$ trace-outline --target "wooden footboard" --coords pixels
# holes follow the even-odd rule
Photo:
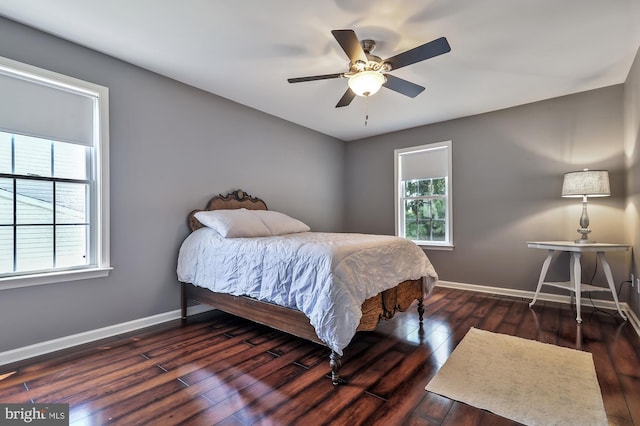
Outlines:
[[[217,309],[322,345],[327,346],[317,335],[308,318],[300,311],[283,307],[244,296],[236,296],[220,293],[216,293],[204,288],[187,283],[182,283],[181,296],[181,303],[182,319],[187,320],[187,300],[194,300],[211,306]],[[422,302],[424,295],[422,279],[405,281],[365,301],[362,306],[362,317],[357,331],[373,331],[380,321],[390,319],[399,311],[406,311],[414,301],[418,300],[418,310],[420,322],[424,313]],[[332,350],[330,358],[333,384],[338,384],[340,380],[338,371],[341,365],[340,356]]]
[[[423,312],[422,301],[424,297],[424,288],[422,279],[405,281],[392,288],[385,291],[365,301],[362,306],[362,311],[363,315],[356,331],[373,331],[381,320],[387,320],[393,318],[396,312],[405,312],[415,300],[419,301],[418,311],[420,321],[422,321]]]

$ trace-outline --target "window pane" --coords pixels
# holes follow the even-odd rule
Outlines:
[[[414,200],[405,200],[405,214],[406,220],[414,220],[417,218],[418,214],[418,201]]]
[[[405,186],[405,197],[411,197],[418,196],[419,194],[419,181],[417,180],[410,180],[404,182]]]
[[[12,161],[11,148],[11,135],[0,131],[0,173],[12,173],[12,169],[11,165]]]
[[[13,227],[6,227],[0,226],[0,274],[13,272]]]
[[[54,144],[54,176],[59,178],[76,179],[87,179],[87,157],[89,148],[85,146],[60,142],[55,141]]]
[[[86,246],[87,225],[71,225],[69,226],[56,226],[56,267],[65,267],[87,265]]]
[[[421,201],[417,201],[419,207],[418,210],[418,219],[423,219],[432,217],[431,216],[431,205],[430,201],[426,200],[419,200]]]
[[[445,195],[446,193],[446,179],[444,178],[440,178],[436,179],[433,179],[433,194],[436,195]]]
[[[88,185],[84,184],[62,183],[56,183],[56,223],[71,223],[78,224],[87,223],[87,209]]]
[[[435,219],[440,219],[444,220],[446,217],[446,203],[444,199],[434,199],[431,201],[432,211],[432,218]]]
[[[418,238],[416,239],[423,240],[431,240],[430,236],[431,230],[431,221],[424,221],[419,224],[418,229]]]
[[[0,225],[13,224],[14,219],[13,212],[13,179],[4,178],[0,178]]]
[[[419,186],[419,195],[422,196],[427,196],[433,194],[433,184],[431,179],[424,179],[419,181],[420,185]]]
[[[403,237],[410,239],[417,239],[418,237],[418,226],[417,222],[413,221],[409,221],[411,222],[406,222],[405,227],[405,236]]]
[[[432,234],[431,239],[434,241],[444,241],[445,239],[445,224],[446,224],[445,220],[434,220],[432,223]]]
[[[32,175],[51,177],[51,142],[47,140],[19,135],[15,135],[15,174]]]
[[[17,228],[16,235],[16,244],[17,248],[16,267],[16,272],[49,269],[53,268],[53,226],[23,226]]]
[[[16,213],[18,224],[53,224],[53,182],[42,181],[20,180],[16,180],[17,192]]]

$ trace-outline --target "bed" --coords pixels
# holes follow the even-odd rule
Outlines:
[[[417,312],[421,323],[424,314],[423,300],[431,291],[437,279],[437,274],[424,252],[412,242],[398,237],[360,234],[311,232],[306,224],[281,213],[269,211],[265,202],[238,189],[228,194],[214,196],[203,210],[193,210],[187,218],[191,232],[180,248],[177,273],[181,286],[181,312],[183,321],[187,321],[187,307],[190,299],[214,308],[328,347],[331,351],[329,358],[332,384],[341,383],[339,373],[343,351],[357,331],[373,331],[381,320],[391,319],[397,311],[405,311],[417,300]]]

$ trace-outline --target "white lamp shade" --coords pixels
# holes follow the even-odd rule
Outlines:
[[[380,72],[374,71],[361,71],[350,77],[348,81],[348,85],[355,94],[359,96],[370,96],[376,93],[385,82],[385,77]]]
[[[581,197],[585,196],[592,197],[602,197],[610,195],[610,188],[608,172],[603,170],[593,170],[584,169],[584,170],[565,173],[562,190],[562,197]]]

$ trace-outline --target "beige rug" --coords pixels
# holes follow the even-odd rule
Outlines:
[[[425,386],[427,390],[527,425],[608,425],[591,353],[584,352],[511,336],[471,328],[433,379]]]

